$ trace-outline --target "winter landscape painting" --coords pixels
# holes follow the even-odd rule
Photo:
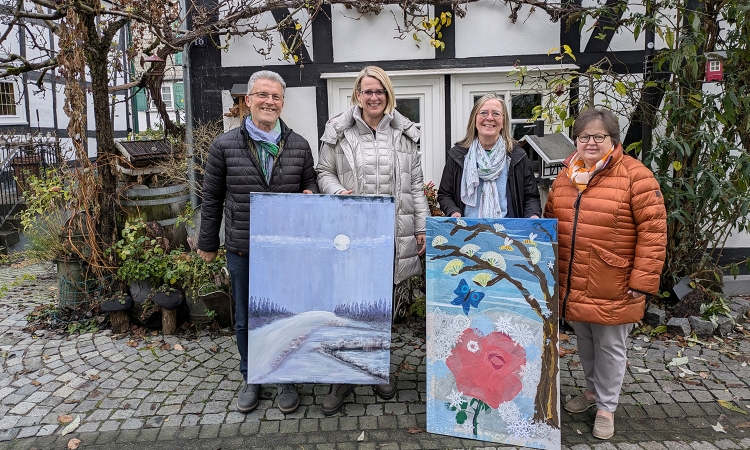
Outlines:
[[[269,194],[257,193],[250,196],[250,254],[248,383],[256,384],[277,383],[335,383],[374,384],[387,383],[389,378],[395,210],[393,197],[372,197],[336,195]]]
[[[427,222],[427,426],[429,432],[519,446],[546,449],[559,449],[561,444],[559,405],[557,253],[557,221],[553,219],[483,219],[430,217]]]

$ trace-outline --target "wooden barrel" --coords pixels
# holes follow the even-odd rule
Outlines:
[[[178,185],[159,188],[135,187],[121,193],[120,201],[124,214],[120,221],[122,226],[129,219],[139,217],[147,222],[156,221],[164,228],[165,236],[175,248],[181,244],[187,249],[187,233],[183,223],[177,230],[174,225],[178,217],[183,214],[190,199],[189,187],[186,183]]]

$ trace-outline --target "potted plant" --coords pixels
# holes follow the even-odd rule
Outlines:
[[[226,269],[226,256],[224,250],[220,250],[216,258],[210,262],[206,262],[194,251],[185,252],[176,250],[170,253],[170,264],[165,275],[165,282],[183,290],[190,314],[190,321],[196,323],[208,323],[215,319],[222,326],[230,326],[232,322],[232,314],[233,310],[229,293],[229,278]]]

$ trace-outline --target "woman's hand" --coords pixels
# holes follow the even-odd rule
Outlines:
[[[457,211],[458,212],[454,212],[451,216],[453,218],[463,217],[461,213]]]
[[[349,195],[353,193],[353,190],[344,190],[337,192],[337,195]]]
[[[426,249],[426,237],[424,233],[420,233],[415,235],[419,250],[418,251],[418,255],[420,256],[425,253]]]
[[[304,194],[312,194],[314,193],[310,190],[306,190],[308,189],[304,190],[301,192]]]
[[[627,292],[628,295],[632,295],[633,298],[637,298],[646,294],[643,293],[635,290],[629,289]]]

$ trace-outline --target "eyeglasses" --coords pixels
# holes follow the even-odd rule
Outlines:
[[[587,135],[583,134],[584,135],[578,135],[577,138],[581,143],[588,143],[591,138],[593,138],[595,143],[602,143],[605,139],[605,138],[611,136],[606,134]]]
[[[359,92],[366,97],[370,97],[374,94],[378,97],[382,97],[386,96],[387,92],[387,91],[382,89],[379,89],[375,90],[360,90]]]
[[[266,92],[258,92],[254,93],[251,93],[247,95],[250,96],[257,96],[258,99],[264,101],[270,97],[274,100],[272,101],[278,102],[282,100],[284,98],[280,95],[276,94],[270,94]]]
[[[492,115],[493,119],[499,119],[503,117],[504,115],[502,112],[498,111],[494,111],[490,112],[490,111],[483,110],[476,114],[484,119],[485,119]]]

